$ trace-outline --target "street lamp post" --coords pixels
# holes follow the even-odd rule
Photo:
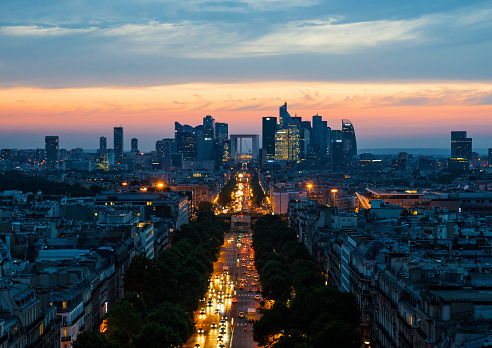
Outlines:
[[[336,193],[339,191],[336,189],[332,189],[331,192],[333,195],[333,206],[336,207]]]

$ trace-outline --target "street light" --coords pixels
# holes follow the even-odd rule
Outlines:
[[[308,198],[310,198],[310,192],[313,187],[313,184],[312,183],[308,183],[306,186],[308,189]]]
[[[339,191],[336,189],[332,189],[331,192],[333,195],[333,206],[336,207],[336,193]]]

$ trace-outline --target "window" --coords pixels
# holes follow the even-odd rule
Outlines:
[[[44,331],[44,323],[41,323],[39,327],[39,334],[40,336],[43,335]]]
[[[65,310],[67,309],[67,303],[65,300],[62,304],[62,309]]]

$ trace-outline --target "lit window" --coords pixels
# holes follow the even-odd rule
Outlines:
[[[64,301],[62,304],[62,309],[65,310],[66,310],[67,306],[67,302]]]

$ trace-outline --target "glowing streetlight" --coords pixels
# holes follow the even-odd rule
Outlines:
[[[336,207],[336,193],[339,191],[336,189],[332,189],[331,192],[333,195],[333,206]]]
[[[164,187],[164,184],[162,183],[158,183],[157,186],[160,190],[161,189]]]
[[[310,198],[310,192],[313,187],[313,184],[312,183],[308,183],[306,186],[308,189],[308,198]]]

